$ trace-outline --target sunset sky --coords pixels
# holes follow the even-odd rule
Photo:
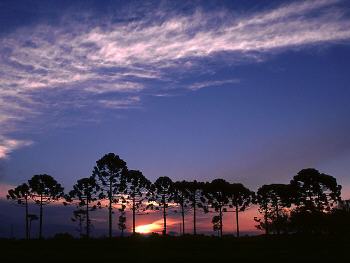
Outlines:
[[[128,168],[141,170],[152,182],[160,176],[168,176],[175,180],[193,180],[210,181],[215,178],[223,178],[231,182],[240,182],[254,190],[265,183],[287,183],[302,168],[312,167],[336,177],[343,188],[343,197],[350,198],[350,2],[345,0],[275,1],[267,0],[245,1],[232,0],[224,1],[26,1],[1,0],[0,7],[0,190],[3,199],[8,187],[27,181],[33,174],[44,173],[52,175],[68,190],[78,178],[90,176],[96,160],[106,153],[114,152],[127,162]],[[160,215],[142,216],[142,222],[153,223],[160,219]],[[11,222],[14,216],[1,210],[0,215],[5,222]],[[18,208],[1,202],[1,207],[15,212]],[[254,223],[245,221],[243,229],[252,230]],[[225,227],[233,229],[233,218]]]

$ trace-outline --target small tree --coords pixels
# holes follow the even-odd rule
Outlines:
[[[242,184],[240,183],[235,183],[230,185],[230,196],[231,206],[235,209],[236,225],[236,233],[238,238],[240,236],[239,225],[239,212],[244,211],[253,203],[254,199],[254,192],[251,191]]]
[[[124,231],[126,230],[126,214],[125,209],[120,209],[120,214],[118,223],[118,227],[121,232],[121,237],[125,236],[124,235]]]
[[[64,189],[52,176],[45,174],[41,174],[35,175],[29,180],[29,185],[31,193],[30,195],[36,204],[40,206],[39,223],[39,238],[42,238],[43,214],[43,206],[56,201],[64,196]]]
[[[212,219],[213,231],[216,232],[218,236],[220,235],[221,225],[221,223],[220,216],[215,215]]]
[[[132,214],[132,229],[134,235],[136,232],[136,215],[138,212],[145,211],[147,206],[144,205],[145,201],[149,196],[149,191],[151,186],[151,182],[139,171],[135,170],[129,170],[125,181],[125,185],[123,188],[125,189],[124,193],[127,195],[126,200],[127,200],[126,204],[131,206]]]
[[[86,237],[89,238],[90,236],[90,224],[91,226],[90,214],[89,212],[95,210],[97,206],[95,205],[94,204],[91,208],[91,203],[96,201],[97,199],[97,192],[99,189],[99,187],[96,182],[95,178],[91,177],[87,177],[89,178],[83,178],[77,181],[77,183],[73,186],[73,190],[69,191],[68,201],[78,200],[78,207],[82,208],[84,212],[84,216],[86,217],[86,227],[85,225],[86,233]],[[81,213],[78,215],[82,215]]]
[[[29,231],[29,240],[31,236],[31,230],[32,222],[38,220],[38,216],[34,214],[28,214],[29,228],[28,233]]]
[[[215,179],[210,183],[206,184],[205,189],[205,196],[206,194],[208,200],[208,204],[217,212],[219,212],[220,231],[220,235],[222,238],[223,232],[223,214],[226,210],[226,206],[229,205],[230,187],[230,183],[222,179]]]
[[[127,176],[127,169],[126,162],[119,158],[119,156],[112,153],[110,153],[105,155],[97,161],[93,171],[93,175],[100,187],[100,191],[99,198],[102,199],[108,198],[108,208],[109,236],[110,239],[112,236],[112,222],[113,204],[118,203],[118,199],[125,190],[125,179],[122,178]]]
[[[82,236],[83,238],[83,222],[86,221],[87,221],[86,215],[86,211],[83,209],[78,209],[73,211],[73,217],[71,219],[73,222],[77,222],[78,223],[78,227],[77,230],[81,238]]]
[[[189,192],[187,186],[188,182],[184,181],[178,181],[174,183],[174,202],[176,203],[180,206],[180,210],[182,221],[182,233],[184,236],[185,232],[185,214],[187,211],[189,207],[188,205],[189,199]]]
[[[150,205],[149,205],[152,209],[153,207],[153,202],[154,202],[158,205],[155,209],[159,209],[159,207],[162,207],[163,213],[163,232],[162,230],[163,235],[167,235],[167,225],[166,221],[168,204],[174,199],[174,191],[173,184],[172,180],[168,177],[159,177],[151,187],[151,196],[149,200],[151,201]]]
[[[29,227],[28,216],[29,218],[28,209],[28,200],[30,197],[30,190],[28,185],[24,183],[15,188],[8,191],[7,199],[10,199],[16,201],[17,203],[25,208],[25,235],[26,239],[29,239]]]

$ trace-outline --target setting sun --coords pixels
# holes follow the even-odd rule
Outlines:
[[[160,225],[157,221],[155,222],[150,224],[140,225],[136,227],[136,232],[139,233],[145,234],[149,233],[156,232],[160,231],[161,227]]]

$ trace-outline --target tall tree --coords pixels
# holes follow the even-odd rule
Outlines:
[[[330,211],[331,207],[333,207],[335,203],[339,202],[341,199],[341,186],[337,184],[337,179],[329,175],[322,173],[315,169],[311,168],[307,168],[300,171],[295,175],[291,181],[291,186],[295,189],[296,193],[295,203],[301,209],[308,211],[314,211],[314,210],[322,212],[325,211]]]
[[[29,239],[30,234],[29,233],[29,224],[28,219],[29,221],[28,206],[28,200],[30,197],[30,191],[29,186],[25,183],[23,183],[15,188],[8,191],[7,199],[16,200],[19,205],[24,206],[25,210],[25,235],[26,239]]]
[[[253,203],[254,199],[254,192],[251,191],[242,184],[240,183],[234,183],[230,185],[230,197],[231,206],[235,209],[236,227],[236,234],[238,238],[240,236],[239,223],[239,212],[244,211]]]
[[[181,227],[182,235],[186,234],[185,233],[185,214],[187,211],[189,207],[188,203],[189,201],[189,192],[187,187],[188,183],[189,182],[183,181],[178,181],[174,183],[174,202],[180,206],[180,210],[182,221]]]
[[[31,193],[30,195],[36,204],[40,206],[39,223],[39,238],[42,239],[43,216],[43,206],[56,201],[64,196],[64,189],[52,176],[45,174],[39,174],[33,176],[29,181],[29,185]]]
[[[204,186],[205,185],[203,182],[199,182],[195,180],[188,182],[184,182],[184,186],[187,192],[187,198],[189,199],[190,203],[190,207],[192,208],[193,212],[193,234],[196,235],[197,233],[197,212],[198,208],[202,208],[205,211],[207,211],[207,205],[206,201],[207,201],[203,192]]]
[[[216,179],[211,182],[212,183],[207,183],[204,189],[205,189],[204,192],[207,197],[208,201],[208,203],[211,207],[215,209],[216,212],[219,212],[220,231],[220,235],[222,238],[223,232],[223,214],[226,210],[226,206],[230,205],[229,204],[230,188],[230,183],[229,183],[223,179]]]
[[[108,206],[109,238],[112,238],[112,224],[113,204],[116,204],[124,190],[125,184],[121,183],[125,180],[123,177],[127,176],[127,169],[126,162],[113,153],[108,153],[101,158],[97,161],[93,171],[93,175],[100,187],[100,191],[99,198],[102,199],[108,198]]]
[[[174,191],[173,184],[172,180],[168,177],[159,177],[151,187],[151,196],[149,200],[151,201],[150,206],[152,209],[153,207],[153,202],[157,203],[158,207],[156,209],[162,208],[163,216],[163,232],[162,230],[163,235],[167,235],[167,210],[169,202],[173,201],[174,195]]]
[[[95,210],[97,206],[95,205],[91,206],[91,202],[92,203],[97,201],[97,192],[99,191],[99,187],[96,182],[95,178],[91,177],[87,177],[89,178],[83,178],[78,180],[76,184],[73,187],[73,191],[72,189],[69,193],[68,201],[72,201],[77,200],[78,202],[78,206],[83,209],[85,217],[86,217],[86,224],[85,228],[86,232],[86,238],[90,238],[90,224],[91,226],[90,213],[88,212]]]
[[[127,200],[126,205],[131,206],[132,216],[132,230],[134,235],[136,232],[136,214],[142,211],[145,211],[147,206],[145,204],[146,199],[149,197],[149,191],[151,186],[151,182],[138,170],[129,170],[124,183],[124,194],[127,195],[126,200]]]
[[[268,185],[264,185],[258,189],[257,194],[257,201],[259,205],[259,211],[264,214],[264,223],[260,224],[260,227],[265,229],[265,233],[269,235],[269,226],[274,227],[278,235],[279,233],[280,235],[281,223],[284,219],[283,209],[290,207],[294,198],[293,191],[290,185],[284,184],[270,184]]]

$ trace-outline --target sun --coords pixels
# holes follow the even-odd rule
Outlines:
[[[161,227],[159,223],[157,222],[158,221],[154,222],[150,224],[140,225],[136,227],[135,231],[138,233],[140,233],[145,234],[159,231]]]

